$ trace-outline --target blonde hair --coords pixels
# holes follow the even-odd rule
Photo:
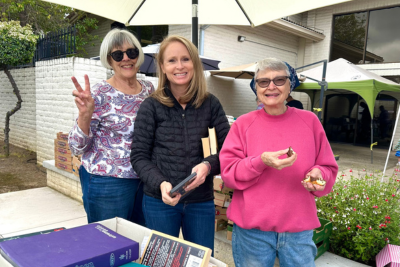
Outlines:
[[[187,39],[183,37],[176,35],[172,35],[167,37],[161,42],[160,46],[159,51],[156,57],[157,65],[158,79],[159,77],[158,85],[157,89],[151,96],[164,105],[170,107],[174,106],[173,101],[165,92],[165,87],[169,82],[166,76],[163,72],[161,67],[164,61],[164,56],[166,48],[173,42],[179,42],[183,44],[187,49],[189,53],[191,59],[193,63],[194,73],[192,78],[190,82],[186,93],[181,97],[180,96],[179,102],[185,104],[189,102],[194,96],[195,98],[193,104],[196,108],[200,107],[208,95],[204,73],[202,63],[198,54],[197,48]]]
[[[103,66],[108,69],[113,69],[109,63],[110,56],[108,55],[111,53],[112,49],[122,47],[126,43],[138,49],[139,51],[139,55],[135,67],[139,68],[144,61],[144,54],[141,47],[140,43],[134,35],[130,32],[126,30],[115,28],[107,33],[101,44],[100,51],[100,60]]]

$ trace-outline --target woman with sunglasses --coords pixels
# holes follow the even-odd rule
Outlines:
[[[144,225],[144,218],[141,208],[141,204],[143,192],[139,177],[132,168],[129,160],[131,143],[134,133],[134,125],[137,113],[141,104],[154,90],[153,85],[148,81],[136,79],[137,71],[145,59],[139,41],[129,31],[118,29],[113,29],[105,36],[100,49],[100,58],[103,66],[114,71],[114,75],[107,80],[101,81],[90,88],[89,79],[86,74],[84,90],[73,76],[72,80],[76,88],[73,93],[79,111],[79,115],[69,135],[69,144],[73,155],[82,155],[82,165],[79,171],[83,195],[82,197],[89,224],[90,223],[116,217],[121,217],[139,224]]]
[[[221,171],[222,178],[227,186],[235,190],[227,214],[228,218],[234,222],[232,241],[233,254],[236,267],[259,266],[273,266],[277,255],[281,266],[313,266],[317,250],[312,238],[314,229],[320,226],[314,198],[323,196],[331,191],[338,171],[338,167],[323,128],[316,115],[309,111],[293,108],[285,105],[285,100],[294,87],[296,77],[294,71],[291,73],[285,63],[277,59],[269,58],[258,62],[255,71],[256,92],[259,100],[264,104],[264,108],[239,117],[232,126],[220,153]],[[309,177],[315,184],[302,180]]]
[[[213,189],[213,176],[220,173],[219,159],[217,154],[204,158],[201,138],[208,137],[208,128],[215,128],[218,145],[220,149],[230,128],[224,111],[218,99],[207,91],[203,67],[196,48],[188,39],[178,36],[169,36],[160,45],[157,62],[159,80],[158,87],[155,93],[144,101],[139,111],[135,125],[135,133],[132,145],[131,158],[132,166],[144,183],[143,211],[145,215],[147,227],[174,236],[178,237],[182,226],[183,239],[214,249],[214,227],[215,211]],[[187,187],[185,191],[195,190],[181,198],[181,194],[171,197],[169,194],[172,189],[193,172],[197,174],[195,180]]]

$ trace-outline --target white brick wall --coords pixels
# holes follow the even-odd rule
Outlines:
[[[31,150],[36,151],[36,108],[35,104],[36,100],[35,93],[35,68],[24,68],[22,69],[14,69],[10,71],[19,89],[21,97],[23,101],[21,107],[10,119],[10,127],[9,138],[11,144]],[[0,71],[0,138],[4,139],[5,117],[7,112],[14,108],[17,102],[17,98],[13,92],[13,89],[4,71]]]

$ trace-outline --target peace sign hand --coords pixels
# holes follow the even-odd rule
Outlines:
[[[76,89],[75,91],[74,89],[72,95],[75,96],[75,103],[79,110],[79,116],[85,118],[85,119],[89,118],[90,119],[94,111],[94,100],[91,95],[90,85],[88,76],[84,74],[85,84],[85,89],[83,90],[81,86],[75,77],[71,77],[72,82],[73,82]]]
[[[91,94],[90,87],[89,79],[87,75],[84,75],[85,83],[85,90],[83,90],[81,86],[75,77],[71,77],[72,82],[73,82],[76,89],[75,91],[74,89],[72,95],[75,96],[75,103],[79,111],[78,124],[79,128],[87,135],[89,135],[90,124],[92,115],[94,111],[95,104]]]

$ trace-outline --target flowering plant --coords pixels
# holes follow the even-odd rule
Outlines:
[[[400,245],[399,236],[400,232],[399,221],[400,216],[399,205],[400,194],[397,192],[400,185],[400,177],[397,177],[397,172],[390,177],[385,177],[385,182],[380,182],[381,175],[377,174],[362,173],[358,178],[351,175],[349,179],[345,179],[344,174],[337,179],[332,192],[327,195],[316,200],[319,217],[332,221],[333,229],[330,239],[331,246],[330,250],[336,254],[359,262],[370,263],[378,253],[387,243]]]
[[[38,36],[33,34],[32,28],[29,24],[21,28],[19,21],[6,21],[4,22],[0,22],[0,65],[15,65],[23,63],[27,63],[31,61],[33,57],[37,42]]]

